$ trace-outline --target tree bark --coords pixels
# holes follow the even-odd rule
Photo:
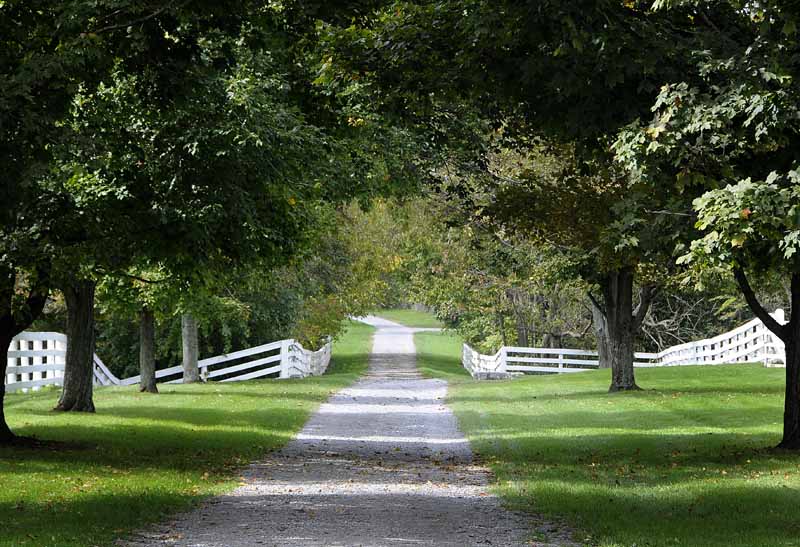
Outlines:
[[[7,444],[14,440],[15,436],[6,422],[4,411],[4,399],[6,391],[5,383],[8,364],[8,352],[11,342],[18,332],[18,328],[13,316],[12,307],[16,278],[12,272],[4,272],[4,275],[0,276],[0,309],[2,313],[0,317],[0,444]]]
[[[518,320],[516,327],[517,331],[517,342],[519,346],[524,347],[528,347],[529,343],[528,340],[528,331],[526,326]]]
[[[9,443],[14,440],[15,436],[6,422],[4,411],[4,399],[6,390],[5,383],[8,360],[8,350],[13,337],[0,333],[0,445]]]
[[[791,309],[789,322],[782,326],[782,332],[775,334],[781,335],[785,345],[786,357],[786,378],[783,437],[779,447],[794,450],[800,450],[800,272],[792,275],[790,286],[791,294]]]
[[[156,370],[155,353],[155,319],[153,311],[144,306],[140,313],[140,353],[139,357],[140,373],[140,392],[158,393],[155,374]]]
[[[785,392],[783,436],[778,448],[800,450],[800,331],[799,322],[792,326],[789,339],[785,341],[786,357],[786,381]]]
[[[199,382],[200,378],[198,364],[199,353],[198,332],[198,327],[195,319],[192,315],[187,313],[182,316],[182,337],[183,359],[183,383],[192,383]]]
[[[626,267],[609,273],[605,280],[603,287],[605,303],[605,313],[607,332],[607,350],[612,372],[612,381],[608,391],[612,392],[636,390],[640,389],[636,384],[633,364],[634,356],[633,282],[634,278],[633,268]]]
[[[594,298],[590,298],[592,305],[592,315],[597,343],[599,369],[605,369],[611,368],[611,362],[608,350],[607,327],[604,312]]]
[[[543,347],[548,348],[563,348],[563,334],[557,333],[545,333],[543,340]]]
[[[12,302],[17,289],[16,284],[17,276],[13,269],[1,269],[0,274],[0,444],[10,443],[16,438],[6,421],[4,411],[4,401],[6,390],[5,383],[8,364],[8,351],[13,338],[28,328],[41,313],[49,295],[49,271],[45,269],[37,269],[35,277],[35,285],[31,287],[23,305],[15,309]]]
[[[501,342],[503,346],[507,346],[507,340],[505,328],[505,323],[504,316],[501,312],[496,312],[496,317],[497,323],[501,338]]]
[[[95,282],[90,280],[80,280],[66,285],[63,290],[67,309],[67,352],[62,393],[55,410],[66,411],[94,412],[93,395],[95,336],[94,310]]]

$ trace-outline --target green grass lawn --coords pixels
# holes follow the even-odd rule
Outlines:
[[[52,413],[58,394],[56,390],[6,396],[6,409],[11,427],[20,435],[77,443],[83,446],[64,450],[0,448],[0,545],[63,546],[107,545],[124,533],[163,518],[166,514],[185,508],[207,496],[230,490],[238,484],[237,470],[250,461],[284,445],[303,425],[312,411],[333,392],[351,383],[365,370],[373,328],[354,322],[342,339],[334,344],[332,368],[324,376],[299,380],[269,380],[222,384],[160,385],[160,395],[141,394],[134,388],[99,388],[95,394],[96,414]]]
[[[431,313],[409,309],[380,309],[372,312],[375,315],[403,325],[407,327],[422,328],[441,328],[445,326]]]
[[[752,365],[679,367],[637,370],[637,381],[646,391],[609,395],[606,391],[610,381],[609,371],[594,371],[570,375],[532,376],[506,381],[474,382],[460,366],[460,341],[449,335],[426,333],[416,335],[420,366],[426,374],[451,381],[450,403],[478,455],[492,468],[497,477],[496,490],[511,506],[561,519],[579,531],[576,539],[599,546],[633,546],[764,547],[800,545],[800,455],[768,450],[780,441],[784,370]]]

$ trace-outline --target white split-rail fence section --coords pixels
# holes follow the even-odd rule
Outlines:
[[[227,382],[240,381],[268,377],[276,377],[282,379],[321,375],[327,370],[331,356],[331,342],[329,341],[318,351],[306,350],[297,340],[287,339],[198,361],[201,379]],[[66,335],[54,332],[24,332],[14,338],[9,348],[7,372],[4,379],[7,391],[35,390],[48,385],[62,385],[64,372],[67,343]],[[119,379],[110,371],[99,357],[94,355],[94,383],[101,386],[138,384],[141,376]],[[166,383],[182,383],[183,366],[176,366],[156,371],[156,378]]]
[[[650,367],[721,364],[743,362],[763,362],[765,366],[785,366],[785,344],[765,326],[761,320],[755,319],[737,328],[713,338],[690,342],[670,347],[658,353],[635,352],[633,366],[643,368]],[[598,353],[594,351],[558,348],[538,348],[503,346],[495,355],[483,355],[464,343],[462,351],[462,364],[475,379],[494,379],[505,378],[516,373],[575,373],[599,368]],[[771,315],[781,324],[785,323],[784,311],[779,309]]]

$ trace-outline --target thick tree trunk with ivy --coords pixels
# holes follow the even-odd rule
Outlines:
[[[156,370],[155,351],[155,318],[152,310],[145,307],[140,311],[140,353],[139,357],[140,373],[140,392],[158,393],[155,374]]]
[[[779,324],[760,303],[750,285],[745,273],[742,269],[736,268],[733,274],[749,306],[753,312],[764,324],[771,331],[784,342],[786,354],[786,377],[784,408],[783,436],[778,448],[794,450],[800,450],[800,273],[791,274],[790,293],[791,308],[789,322],[784,325]]]
[[[55,410],[65,411],[94,412],[93,391],[95,341],[94,300],[96,283],[90,280],[81,280],[67,284],[63,289],[67,310],[67,352],[62,393]]]
[[[4,401],[6,390],[5,384],[8,362],[8,351],[13,338],[29,327],[42,312],[49,293],[47,270],[38,271],[30,278],[35,281],[35,285],[27,288],[27,294],[21,304],[13,301],[19,290],[17,286],[17,276],[13,269],[0,269],[0,444],[10,443],[14,440],[15,436],[6,422],[4,411]]]
[[[196,320],[192,315],[187,313],[182,316],[182,337],[183,359],[183,383],[192,383],[199,382],[200,378],[198,365],[199,353],[198,328]]]

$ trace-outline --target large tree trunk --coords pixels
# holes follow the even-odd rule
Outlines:
[[[793,450],[800,449],[800,330],[797,323],[794,327],[790,339],[786,341],[786,378],[784,412],[784,418],[783,437],[778,447]]]
[[[153,312],[145,306],[140,313],[140,353],[139,357],[140,373],[140,392],[158,393],[155,373],[156,369],[155,354],[155,318]]]
[[[788,449],[796,450],[800,449],[800,274],[793,274],[791,281],[791,309],[789,321],[777,334],[781,337],[785,344],[786,356],[786,380],[785,393],[783,438],[778,447]]]
[[[183,359],[183,383],[194,383],[200,380],[198,364],[199,350],[197,322],[193,316],[187,313],[182,316],[182,337]]]
[[[41,313],[47,300],[49,292],[49,275],[46,269],[37,270],[35,276],[30,278],[35,283],[30,289],[23,305],[15,308],[12,303],[18,288],[16,284],[17,277],[14,269],[0,269],[0,444],[7,444],[14,440],[15,436],[7,424],[4,412],[4,401],[6,390],[5,383],[8,364],[8,351],[13,338],[29,327]]]
[[[612,379],[609,392],[638,390],[635,380],[633,363],[634,357],[633,283],[634,277],[633,268],[628,267],[609,273],[606,278],[603,287],[607,333],[607,350],[612,372]]]
[[[9,346],[14,336],[8,336],[8,334],[0,333],[0,445],[11,442],[15,437],[8,425],[5,418],[4,409],[4,399],[6,390],[5,385],[6,373],[8,361],[7,359]]]
[[[596,303],[592,298],[592,312],[593,324],[595,331],[598,355],[599,368],[606,369],[611,368],[611,362],[608,350],[608,338],[606,320],[602,309]]]
[[[66,411],[95,412],[95,408],[92,400],[93,392],[95,341],[94,306],[95,282],[90,280],[82,280],[66,285],[63,290],[67,308],[67,351],[63,386],[61,396],[55,410]]]

